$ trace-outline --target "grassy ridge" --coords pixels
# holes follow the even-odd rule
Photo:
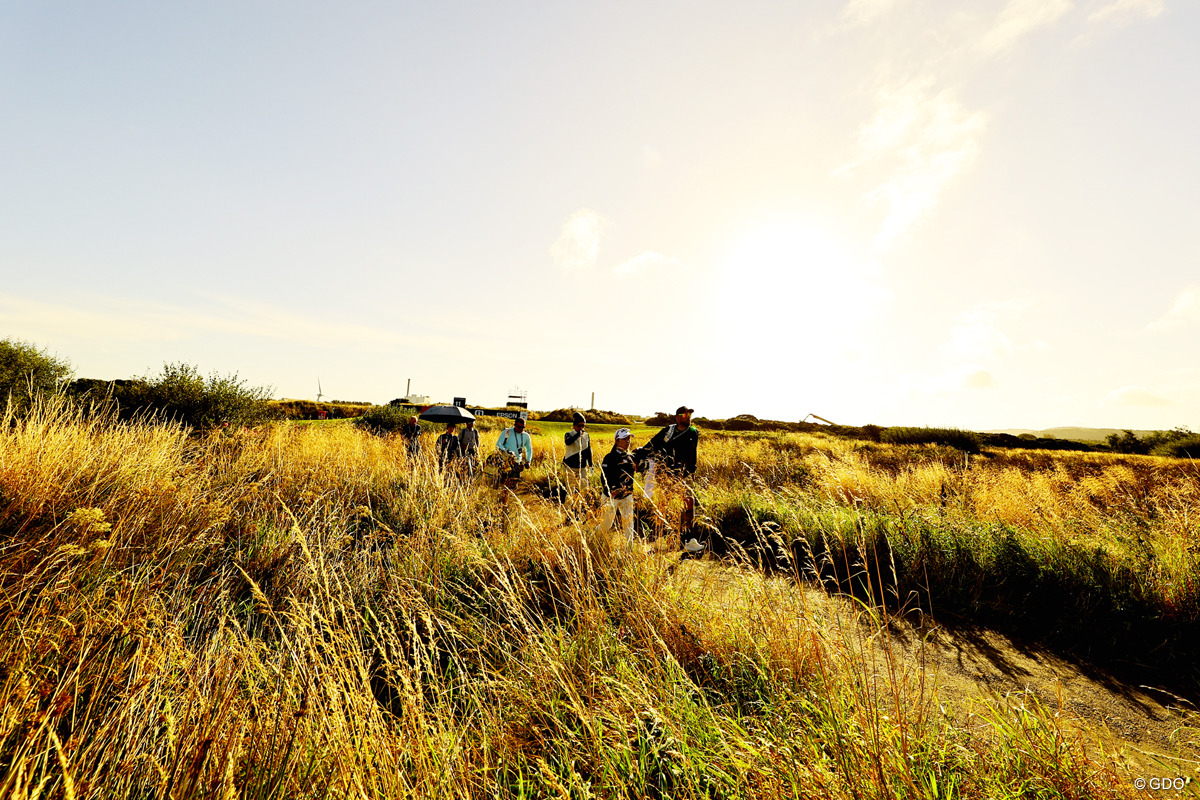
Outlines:
[[[868,610],[818,605],[792,582],[685,563],[678,567],[587,535],[565,510],[532,497],[515,498],[502,512],[492,491],[443,479],[427,454],[411,460],[402,446],[346,425],[278,426],[193,439],[170,427],[115,424],[52,406],[0,429],[0,796],[83,797],[545,797],[926,797],[1128,797],[1124,782],[1101,753],[1024,695],[986,708],[981,726],[959,727],[941,713],[933,688],[875,644],[884,624]],[[705,507],[715,510],[739,491],[759,504],[793,491],[792,502],[835,501],[838,483],[819,469],[825,442],[727,440],[704,444]],[[530,471],[533,485],[554,479],[553,455]],[[551,454],[555,439],[542,435],[537,449]]]
[[[731,439],[709,452],[718,478],[710,484],[708,503],[716,548],[743,550],[748,557],[891,607],[918,607],[941,617],[996,628],[1068,654],[1112,667],[1138,682],[1153,682],[1196,699],[1200,691],[1200,555],[1191,511],[1200,500],[1200,474],[1190,462],[1134,456],[996,451],[969,457],[951,448],[856,446],[836,441],[783,437],[759,442]],[[863,564],[871,567],[874,586],[864,584]]]

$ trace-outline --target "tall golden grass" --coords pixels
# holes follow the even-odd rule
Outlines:
[[[961,727],[940,711],[935,684],[889,650],[880,612],[818,595],[792,581],[709,564],[673,562],[587,535],[589,519],[576,520],[534,494],[519,494],[501,509],[495,489],[441,475],[429,450],[412,459],[398,440],[374,437],[348,425],[278,426],[199,437],[148,422],[124,424],[52,401],[0,428],[0,796],[7,797],[860,797],[1130,797],[1108,757],[1031,701],[990,705],[985,727]],[[778,442],[726,439],[706,443],[702,451],[709,503],[722,492],[802,490],[821,502],[885,505],[941,502],[947,480],[951,508],[975,514],[975,503],[1018,505],[1017,494],[966,486],[954,463],[931,463],[886,475],[840,442],[786,437]],[[1127,485],[1101,469],[1095,496],[1123,498]],[[1040,491],[1083,509],[1091,502],[1049,479]],[[534,484],[553,475],[554,464],[542,462],[529,474]]]

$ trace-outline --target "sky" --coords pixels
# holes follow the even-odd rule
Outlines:
[[[520,390],[534,410],[592,406],[643,415],[689,404],[699,416],[798,420],[812,413],[841,424],[957,426],[976,430],[1065,426],[1200,430],[1200,2],[1185,0],[878,0],[758,2],[286,2],[275,0],[75,3],[5,0],[0,18],[0,337],[26,341],[70,362],[77,377],[112,379],[157,374],[167,362],[239,378],[290,397],[387,402],[407,392],[494,406]]]

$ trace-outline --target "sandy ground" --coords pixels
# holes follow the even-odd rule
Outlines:
[[[765,579],[757,573],[706,560],[676,561],[678,554],[659,552],[667,562],[666,571],[704,595],[704,603],[716,603],[734,614],[738,605],[768,602],[776,606],[792,603],[803,607],[805,614],[862,627],[862,641],[871,642],[878,665],[889,663],[884,651],[899,662],[894,668],[876,669],[881,676],[893,671],[905,673],[910,684],[919,675],[936,693],[937,703],[960,724],[969,725],[972,711],[1006,696],[1018,701],[1021,694],[1032,693],[1043,707],[1057,713],[1066,730],[1079,732],[1089,745],[1088,754],[1100,759],[1104,753],[1126,768],[1129,778],[1192,778],[1188,791],[1200,796],[1200,714],[1185,702],[1152,687],[1126,684],[1100,671],[1021,644],[991,630],[949,630],[932,619],[889,619],[886,635],[878,635],[878,622],[864,622],[860,607],[848,600],[832,597],[813,587],[799,587],[784,578]],[[1153,796],[1176,796],[1175,792],[1156,792]]]
[[[1094,738],[1135,776],[1188,777],[1200,782],[1200,716],[1187,704],[1155,688],[1125,684],[1100,671],[1033,649],[1017,645],[1010,639],[993,631],[950,632],[929,620],[923,629],[902,628],[892,638],[910,664],[922,666],[938,689],[939,700],[961,710],[969,707],[973,700],[1024,692],[1032,693],[1044,707],[1058,711],[1067,724]]]
[[[864,635],[882,654],[886,649],[902,658],[900,669],[910,677],[921,672],[927,685],[936,689],[937,702],[963,725],[979,704],[1031,692],[1042,706],[1055,712],[1066,729],[1075,731],[1125,768],[1130,778],[1189,778],[1191,782],[1182,796],[1200,796],[1200,709],[1154,687],[1123,682],[1102,671],[1014,641],[994,631],[942,627],[934,618],[917,619],[889,619],[887,636]],[[815,587],[798,587],[786,578],[766,578],[754,570],[741,569],[706,558],[681,560],[676,544],[669,537],[644,548],[650,557],[660,559],[666,574],[693,587],[707,605],[714,603],[734,614],[747,603],[764,602],[763,592],[775,595],[766,602],[795,603],[827,619],[861,620],[860,608],[852,601],[831,597]],[[1146,796],[1171,797],[1178,793],[1162,790]]]

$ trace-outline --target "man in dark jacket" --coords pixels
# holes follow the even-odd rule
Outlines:
[[[460,453],[465,474],[469,478],[473,478],[478,463],[479,439],[479,433],[474,427],[474,420],[467,420],[459,434]]]
[[[461,453],[460,441],[454,424],[448,424],[445,432],[439,436],[436,442],[436,449],[438,457],[439,465],[444,471],[455,469]]]
[[[590,436],[586,430],[586,419],[581,412],[576,411],[573,415],[573,429],[564,435],[565,451],[563,462],[566,478],[566,484],[571,492],[579,492],[586,487],[594,463],[590,443]]]
[[[690,421],[695,410],[684,405],[676,409],[676,422],[660,430],[647,444],[636,452],[637,462],[656,461],[663,471],[663,477],[669,481],[673,478],[683,490],[683,505],[680,520],[680,542],[684,549],[691,553],[698,552],[703,547],[692,535],[694,520],[695,495],[690,484],[697,468],[697,454],[699,431]]]
[[[676,422],[662,429],[639,451],[646,457],[659,459],[663,468],[681,477],[690,477],[696,473],[699,430],[691,424],[691,416],[695,411],[685,406],[680,406],[676,412]]]
[[[621,518],[621,529],[630,545],[634,544],[634,493],[634,476],[636,469],[635,463],[629,452],[634,437],[627,427],[615,431],[613,449],[604,458],[602,464],[602,475],[603,491],[606,498],[600,522],[594,530],[595,534],[606,533],[614,529],[617,516]]]
[[[418,455],[420,448],[420,436],[422,431],[416,415],[409,417],[401,430],[402,434],[405,439],[410,456],[414,456]]]

